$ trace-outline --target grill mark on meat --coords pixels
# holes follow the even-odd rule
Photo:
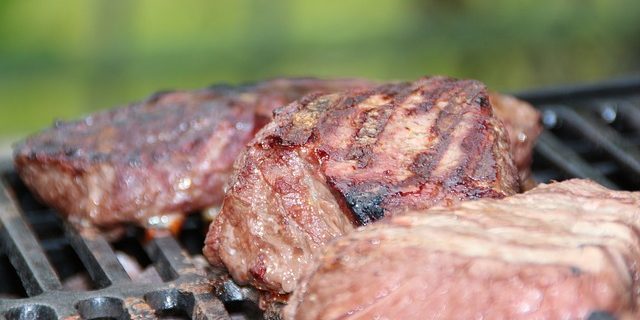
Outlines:
[[[487,133],[487,127],[484,122],[480,122],[473,125],[475,130],[469,130],[468,134],[463,138],[460,146],[463,153],[466,157],[461,158],[461,167],[465,168],[466,175],[475,178],[477,175],[477,168],[485,164],[481,163],[487,154],[487,149],[490,150],[493,143],[492,138]],[[486,174],[485,177],[495,177],[495,171]],[[490,164],[494,163],[493,159],[486,159]],[[493,165],[488,167],[492,169]]]
[[[341,159],[340,152],[333,152],[333,158],[323,164],[328,182],[342,194],[359,224],[363,225],[379,219],[385,215],[385,207],[396,202],[394,198],[410,193],[421,194],[424,183],[441,184],[443,188],[463,194],[472,199],[483,197],[499,198],[505,195],[476,182],[478,162],[488,160],[483,165],[480,178],[500,178],[492,155],[498,150],[490,147],[496,142],[489,127],[499,125],[497,121],[489,123],[482,118],[492,118],[491,104],[482,84],[474,81],[455,81],[437,78],[420,87],[408,86],[388,86],[378,95],[370,95],[359,104],[349,104],[356,110],[351,131],[353,138],[345,157]],[[366,182],[373,172],[382,178],[372,185]],[[380,111],[395,106],[388,116],[379,117]],[[387,162],[397,162],[396,168],[384,168]],[[389,149],[399,148],[403,151],[396,156]],[[418,186],[414,191],[400,189]],[[319,149],[332,150],[320,144]],[[332,118],[330,109],[326,118]],[[390,100],[387,104],[380,97]],[[406,143],[406,148],[397,143]]]
[[[340,162],[353,166],[350,171],[356,174],[356,170],[365,168],[373,161],[374,149],[377,145],[384,145],[386,141],[380,141],[380,136],[391,119],[398,116],[397,113],[407,109],[408,105],[412,106],[410,94],[404,93],[410,90],[405,90],[395,96],[388,93],[383,96],[371,96],[360,104],[355,106],[360,113],[360,119],[354,123],[355,134],[346,159]],[[358,224],[364,225],[384,217],[383,199],[390,193],[390,188],[384,183],[365,183],[346,186],[344,182],[330,179],[331,185],[338,188]],[[391,109],[393,105],[397,106],[395,110]],[[351,165],[350,160],[356,163]]]
[[[336,104],[342,98],[338,95],[331,95],[321,96],[319,93],[306,96],[298,102],[294,102],[291,108],[284,108],[274,112],[280,126],[277,127],[275,132],[266,137],[272,139],[276,139],[270,144],[280,144],[286,146],[292,146],[301,145],[308,142],[312,136],[322,113],[332,105]]]
[[[496,169],[496,161],[492,156],[493,148],[488,147],[489,139],[487,141],[483,141],[483,148],[478,151],[483,156],[477,160],[477,164],[474,168],[472,177],[476,180],[481,180],[485,179],[492,180],[497,179],[499,173]]]
[[[415,90],[404,90],[397,93],[389,92],[371,96],[358,105],[357,109],[362,112],[355,123],[356,133],[345,160],[352,160],[357,163],[353,166],[353,171],[366,168],[373,161],[374,149],[377,145],[384,144],[380,139],[390,120],[407,110],[416,107],[410,98],[415,96]],[[343,182],[336,183],[333,179],[329,179],[331,185],[338,188],[358,224],[365,225],[384,217],[383,201],[393,189],[385,182],[366,183],[356,184],[346,188]]]
[[[473,128],[466,128],[463,124],[471,123],[472,126],[476,124],[473,120],[476,118],[475,115],[466,110],[462,112],[455,112],[454,104],[463,104],[469,108],[474,108],[470,103],[478,93],[474,93],[471,99],[462,100],[459,96],[459,90],[451,94],[451,96],[446,97],[447,104],[443,111],[436,122],[436,126],[432,127],[436,130],[436,135],[441,138],[435,148],[440,152],[434,160],[438,163],[432,172],[437,176],[445,176],[447,171],[450,171],[455,168],[461,168],[458,164],[464,160],[463,157],[470,156],[463,153],[459,144],[451,144],[452,141],[463,141],[465,133],[473,134]],[[458,96],[457,101],[451,101],[452,96]],[[448,180],[455,178],[451,177]]]
[[[414,157],[414,161],[409,166],[410,170],[426,181],[431,180],[431,174],[439,165],[449,146],[451,139],[451,132],[460,121],[461,119],[460,115],[456,113],[451,113],[452,104],[448,100],[450,96],[458,94],[460,89],[454,89],[454,92],[450,92],[448,87],[443,87],[425,95],[426,101],[421,106],[427,113],[436,114],[435,122],[433,126],[429,126],[431,133],[429,139],[434,141],[427,151],[419,153]],[[412,184],[415,179],[410,178]],[[432,108],[436,104],[438,108]],[[447,126],[448,121],[451,125]],[[434,105],[433,101],[437,102]]]
[[[493,142],[484,125],[476,122],[476,114],[468,112],[453,112],[460,104],[468,105],[471,109],[470,103],[478,102],[481,115],[491,111],[487,96],[479,96],[480,88],[465,96],[465,100],[458,97],[463,90],[458,86],[440,86],[431,91],[425,89],[420,93],[411,88],[401,92],[406,100],[397,103],[397,107],[385,123],[400,122],[409,114],[423,113],[426,117],[435,115],[435,125],[426,127],[431,129],[429,138],[420,136],[426,141],[433,141],[427,152],[418,152],[408,169],[419,177],[411,176],[393,186],[384,182],[373,185],[366,184],[349,184],[334,182],[332,185],[340,190],[359,224],[364,225],[384,217],[384,202],[386,198],[400,195],[396,185],[420,185],[430,181],[435,182],[441,179],[444,187],[448,189],[453,188],[468,195],[470,198],[491,197],[500,198],[502,194],[482,189],[482,186],[468,187],[475,183],[464,177],[472,175],[476,165],[487,146]],[[354,151],[361,157],[353,170],[360,169],[370,164],[371,153],[365,153],[357,146]],[[389,144],[398,142],[391,139],[383,141],[379,134],[387,130],[386,125],[383,130],[379,130],[375,143],[380,148],[390,147]],[[426,95],[429,102],[436,100],[435,104],[420,103]],[[495,170],[491,170],[493,175],[485,173],[485,177],[496,178]],[[495,162],[490,163],[488,168],[493,169]],[[452,145],[453,141],[463,141]],[[424,191],[421,186],[418,191]],[[457,97],[455,102],[452,97]],[[493,148],[488,148],[490,153]],[[356,145],[358,140],[356,135]]]
[[[440,138],[432,149],[436,151],[436,153],[432,158],[435,163],[432,170],[428,175],[442,178],[446,177],[446,173],[457,168],[462,159],[458,159],[463,155],[458,144],[452,144],[452,141],[460,140],[469,130],[462,125],[462,120],[464,119],[464,115],[456,114],[449,114],[447,110],[443,110],[441,114],[445,115],[437,120],[437,134]],[[444,122],[444,127],[439,126]]]
[[[358,128],[349,152],[346,157],[347,160],[353,160],[357,161],[356,168],[361,169],[366,167],[371,159],[372,151],[372,147],[378,140],[380,134],[386,125],[391,115],[392,107],[387,103],[389,99],[375,95],[364,102],[358,105],[358,109],[363,110],[358,116],[354,127]]]

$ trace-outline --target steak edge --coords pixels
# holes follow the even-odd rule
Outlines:
[[[451,208],[435,208],[395,217],[351,233],[331,244],[302,280],[284,310],[284,319],[351,319],[374,318],[403,319],[419,318],[438,319],[637,319],[637,300],[640,253],[640,193],[612,191],[587,180],[571,180],[540,186],[528,192],[500,200],[490,199],[462,203]]]

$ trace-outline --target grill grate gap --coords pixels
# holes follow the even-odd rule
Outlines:
[[[124,237],[116,242],[112,243],[112,247],[115,252],[118,259],[133,282],[152,283],[158,283],[162,281],[152,265],[152,261],[146,252],[142,243],[145,239],[145,231],[141,228],[131,226],[126,229]]]
[[[195,212],[189,215],[188,215],[184,222],[178,239],[186,251],[191,255],[202,255],[202,245],[204,242],[206,233],[208,229],[208,223],[203,218],[203,214],[199,212]]]
[[[554,136],[563,146],[572,150],[589,165],[591,170],[623,189],[632,190],[638,190],[640,186],[640,154],[633,140],[638,134],[615,131],[615,127],[607,122],[608,118],[613,124],[618,116],[617,111],[610,111],[616,115],[598,113],[596,108],[590,107],[591,103],[577,103],[572,106],[567,104],[547,106],[543,109],[543,113],[548,132]],[[554,163],[563,166],[567,161],[558,158]],[[605,185],[613,187],[600,179],[594,179]],[[581,176],[573,173],[574,176]]]
[[[26,298],[27,296],[26,292],[23,286],[15,269],[6,254],[0,254],[0,275],[2,275],[2,281],[0,281],[0,298],[5,299],[11,299]]]
[[[550,132],[545,131],[538,137],[538,142],[535,148],[535,155],[537,156],[534,160],[534,165],[539,166],[541,160],[550,163],[549,169],[555,169],[560,173],[557,178],[545,179],[548,177],[542,177],[539,181],[561,180],[570,177],[589,178],[611,188],[616,189],[618,188],[616,184],[612,182],[600,172],[577,154],[568,146]],[[534,176],[539,174],[539,171],[534,171]]]
[[[548,160],[538,152],[535,153],[532,165],[532,169],[534,177],[537,181],[558,181],[566,179],[572,176],[566,174],[560,169],[555,167],[553,162]]]
[[[547,123],[547,130],[557,137],[559,141],[571,149],[586,161],[591,162],[608,160],[607,155],[598,145],[594,145],[591,141],[584,136],[584,134],[569,122],[566,119],[562,113],[557,111],[561,107],[550,107],[543,109],[543,112],[547,118],[549,113],[553,113],[555,118],[557,118],[556,123]]]

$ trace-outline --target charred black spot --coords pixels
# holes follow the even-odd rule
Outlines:
[[[476,102],[480,105],[483,106],[487,106],[489,102],[486,96],[480,96],[476,98]]]
[[[603,311],[597,310],[596,311],[592,311],[586,319],[587,320],[615,320],[618,318],[607,311]]]
[[[464,183],[463,174],[464,176],[464,168],[460,167],[458,167],[453,170],[442,182],[443,187],[447,188],[448,189],[454,188]]]
[[[384,208],[381,206],[383,201],[383,196],[376,193],[352,191],[346,194],[345,199],[353,213],[357,222],[362,225],[366,225],[372,222],[374,222],[384,217]]]
[[[417,175],[424,178],[428,179],[437,163],[439,158],[437,154],[430,150],[430,151],[419,153],[414,160],[414,161],[410,166],[410,170]]]
[[[491,109],[491,105],[487,95],[483,94],[481,94],[481,95],[477,97],[475,102],[478,103],[482,111],[483,110],[489,110]]]

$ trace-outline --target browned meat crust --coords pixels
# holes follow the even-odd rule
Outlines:
[[[155,94],[144,101],[120,108],[97,113],[79,121],[56,123],[54,127],[30,137],[15,147],[15,165],[25,183],[44,201],[66,215],[75,222],[103,227],[111,227],[126,222],[146,225],[150,218],[169,213],[183,213],[220,203],[233,162],[244,146],[271,117],[272,110],[311,92],[332,92],[340,89],[370,86],[367,82],[360,80],[277,79],[246,86],[218,86],[195,91],[178,91]]]
[[[453,208],[437,208],[396,217],[345,236],[329,246],[324,255],[302,280],[284,312],[287,319],[542,319],[638,319],[637,308],[639,287],[640,239],[640,193],[612,191],[586,180],[571,180],[565,182],[542,185],[526,193],[501,200],[483,200],[463,203]]]
[[[207,238],[204,253],[212,263],[226,266],[236,281],[251,284],[260,289],[283,293],[291,293],[300,274],[326,243],[358,226],[411,209],[420,209],[438,205],[449,205],[464,200],[484,198],[499,198],[513,194],[519,189],[517,173],[510,155],[508,141],[502,123],[495,118],[485,87],[476,81],[436,77],[421,79],[415,82],[386,85],[370,90],[356,90],[332,95],[312,95],[277,110],[273,121],[260,131],[235,164],[236,168],[220,214],[212,224]]]

